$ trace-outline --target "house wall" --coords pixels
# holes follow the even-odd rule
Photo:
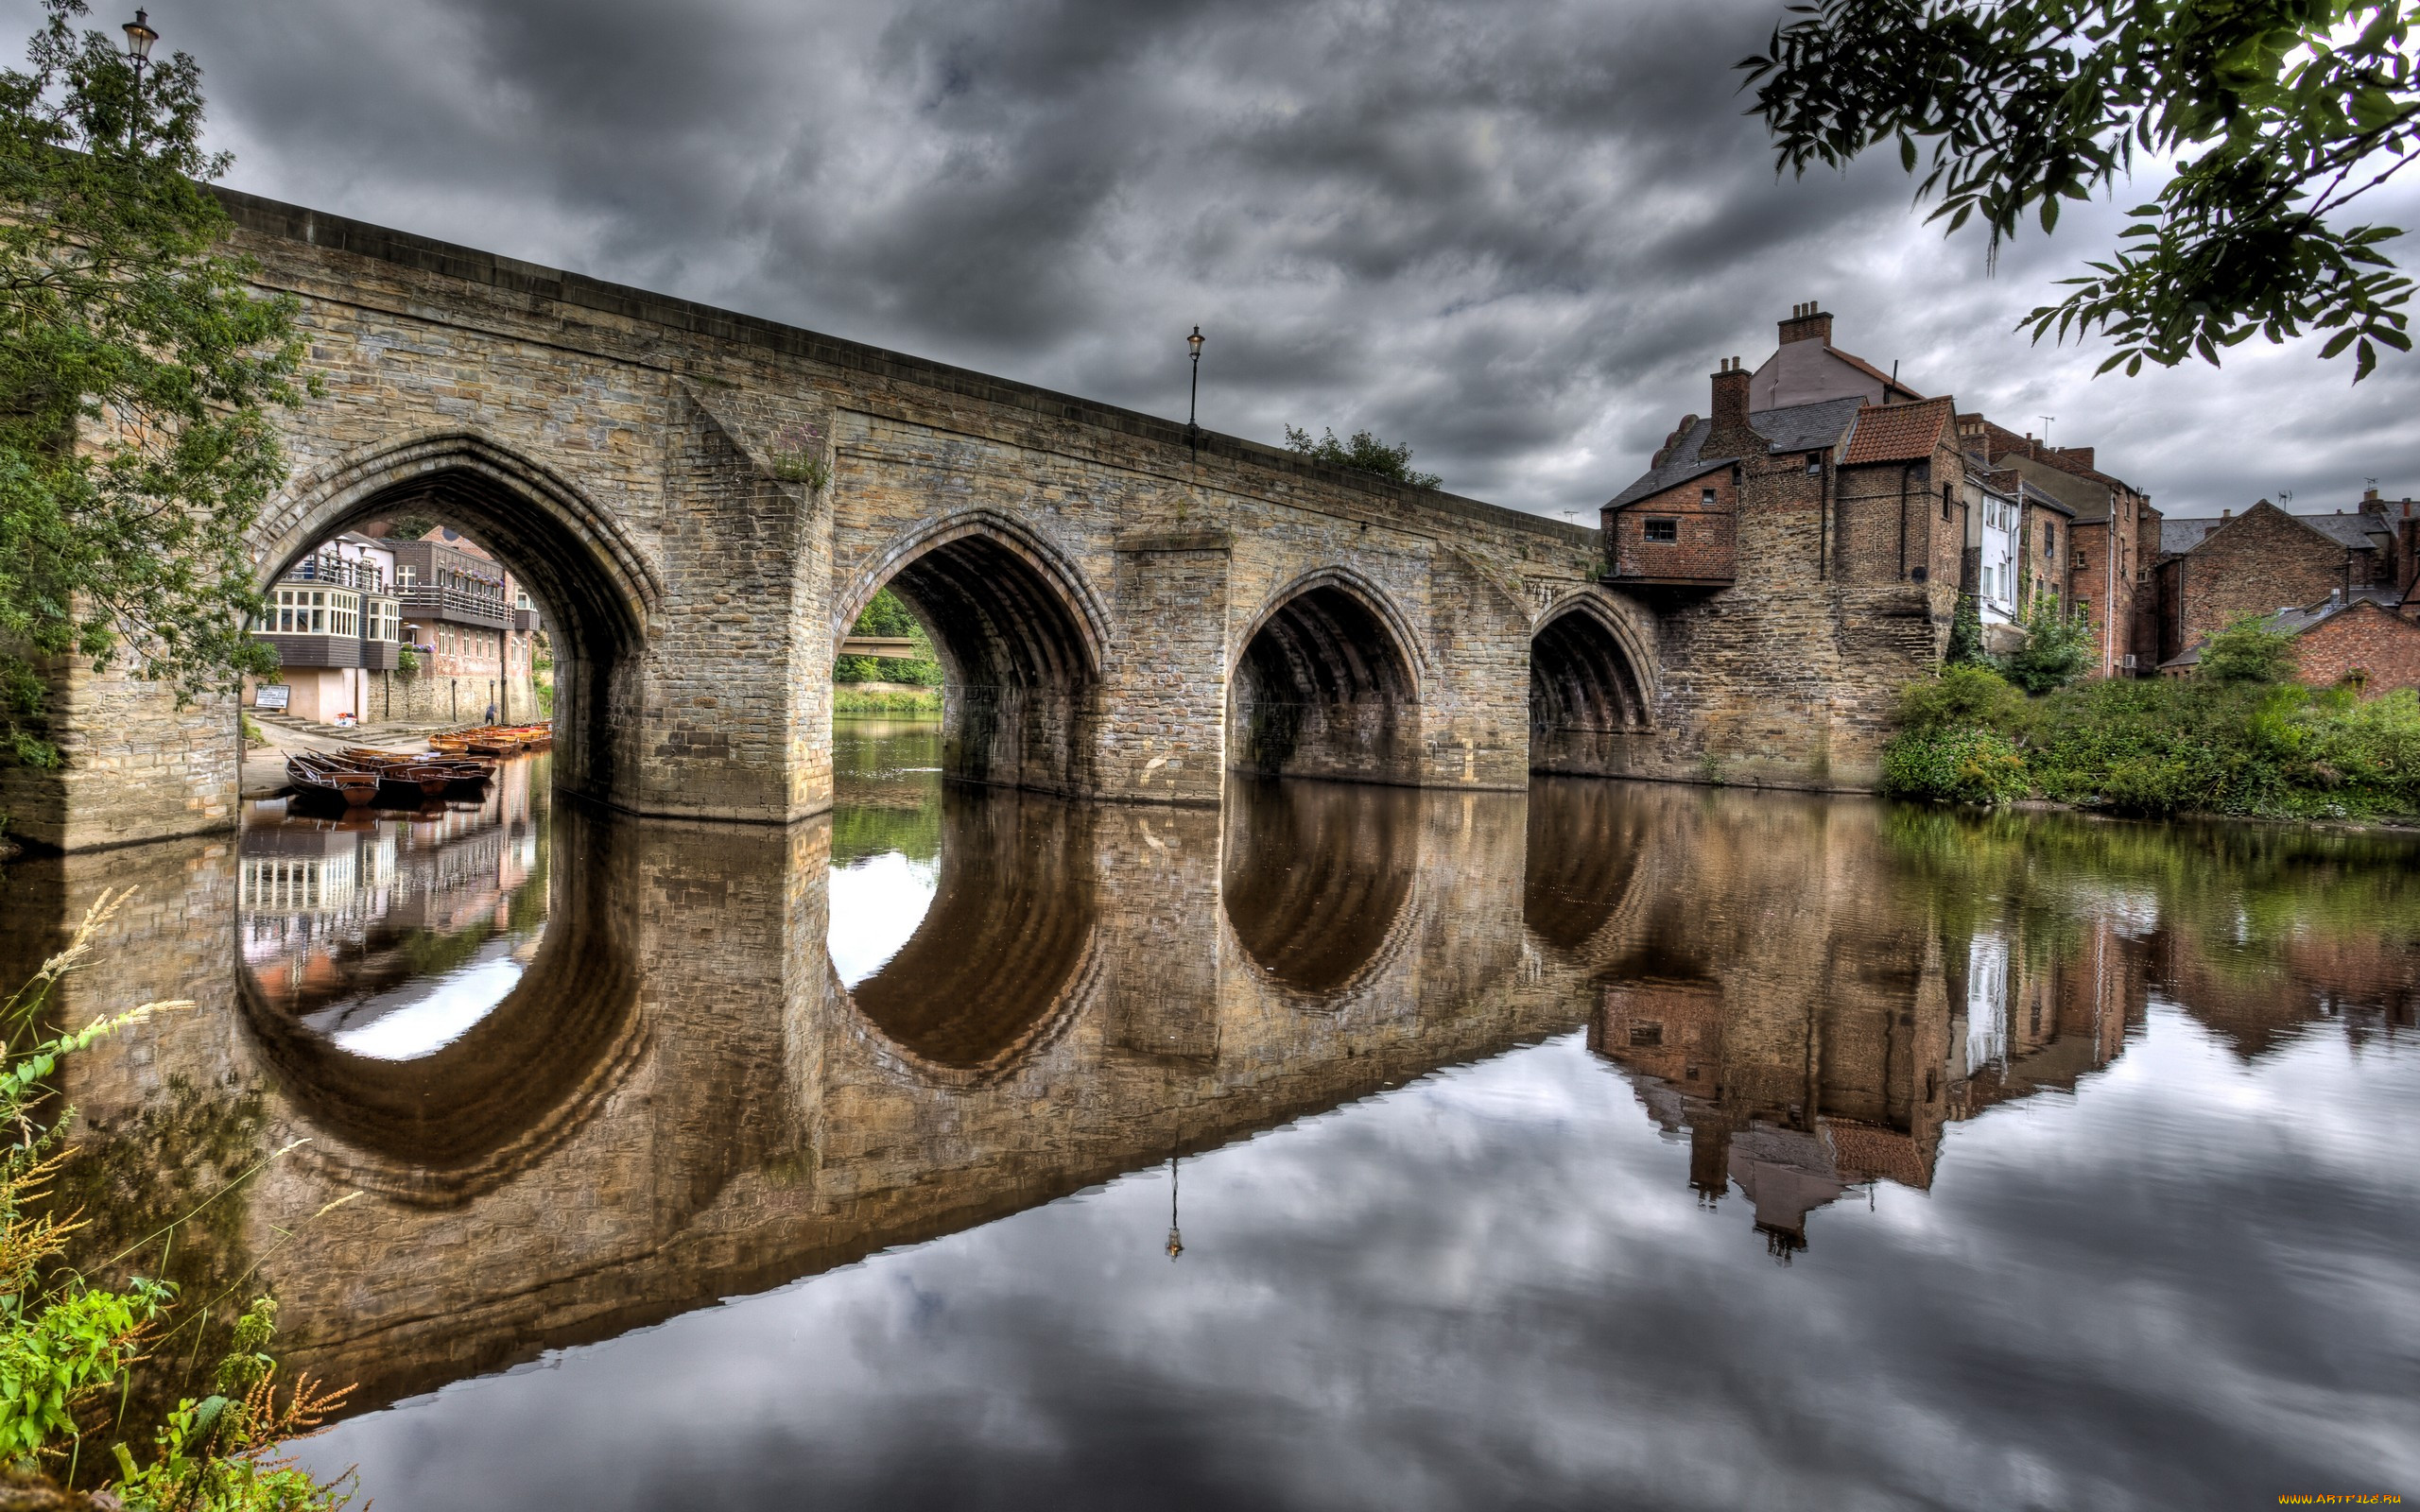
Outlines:
[[[2395,613],[2375,603],[2359,603],[2305,631],[2295,642],[2298,679],[2315,686],[2331,686],[2359,672],[2364,676],[2363,696],[2376,696],[2400,689],[2420,689],[2420,619]]]
[[[2247,614],[2267,616],[2284,608],[2314,605],[2347,584],[2349,551],[2265,502],[2228,522],[2182,557],[2177,594],[2179,644],[2186,648]]]

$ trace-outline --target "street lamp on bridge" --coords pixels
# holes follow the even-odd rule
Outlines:
[[[1198,447],[1199,429],[1196,418],[1198,407],[1199,365],[1204,338],[1197,323],[1186,340],[1190,350],[1191,370],[1191,386],[1189,394],[1187,429],[1189,445]]]

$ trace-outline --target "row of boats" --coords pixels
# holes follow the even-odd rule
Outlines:
[[[450,799],[482,799],[500,759],[548,748],[552,733],[547,726],[493,727],[489,726],[431,735],[429,752],[405,754],[356,746],[331,752],[294,751],[285,761],[289,781],[302,798],[339,803],[348,808],[375,806],[418,808]]]

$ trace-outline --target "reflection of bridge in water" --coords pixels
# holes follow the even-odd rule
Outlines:
[[[694,826],[557,810],[544,874],[551,921],[514,989],[458,1040],[407,1060],[351,1055],[302,1021],[318,1000],[277,997],[233,963],[237,857],[199,843],[43,863],[11,875],[9,899],[58,919],[105,880],[158,877],[107,980],[111,999],[184,991],[204,1005],[74,1069],[70,1095],[95,1117],[131,1108],[173,1076],[200,1088],[269,1090],[261,1147],[311,1139],[243,1193],[245,1235],[283,1301],[294,1365],[362,1383],[368,1405],[978,1223],[1536,1039],[1582,1027],[1656,1118],[1691,1140],[1690,1177],[1711,1197],[1740,1189],[1777,1251],[1802,1245],[1810,1211],[1865,1181],[1928,1185],[1946,1125],[2000,1100],[2066,1086],[2118,1053],[2152,983],[2192,984],[2203,938],[2260,878],[2216,859],[2190,897],[2097,880],[2128,874],[2083,827],[1979,828],[1858,802],[1549,781],[1523,797],[1303,784],[1239,785],[1225,811],[1078,807],[1034,794],[951,791],[940,811],[938,891],[916,935],[885,967],[844,989],[826,956],[828,822],[786,831]],[[2280,944],[2265,996],[2276,1034],[2357,979],[2372,1020],[2411,1021],[2412,940],[2371,930],[2361,957]],[[309,1216],[354,1189],[372,1195],[316,1224]]]

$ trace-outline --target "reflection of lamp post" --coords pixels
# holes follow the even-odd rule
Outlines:
[[[1204,339],[1198,323],[1186,339],[1190,350],[1191,369],[1191,383],[1188,404],[1188,445],[1198,446],[1199,428],[1197,424],[1199,364]]]
[[[1169,1162],[1171,1184],[1171,1214],[1170,1225],[1165,1247],[1168,1257],[1173,1263],[1182,1254],[1184,1247],[1178,1224],[1178,1165],[1176,1157],[1171,1156]]]
[[[127,38],[127,56],[134,71],[134,109],[130,115],[129,127],[129,144],[130,147],[135,145],[137,125],[141,116],[141,97],[143,75],[153,44],[160,35],[147,25],[147,11],[138,8],[135,19],[122,26]]]

